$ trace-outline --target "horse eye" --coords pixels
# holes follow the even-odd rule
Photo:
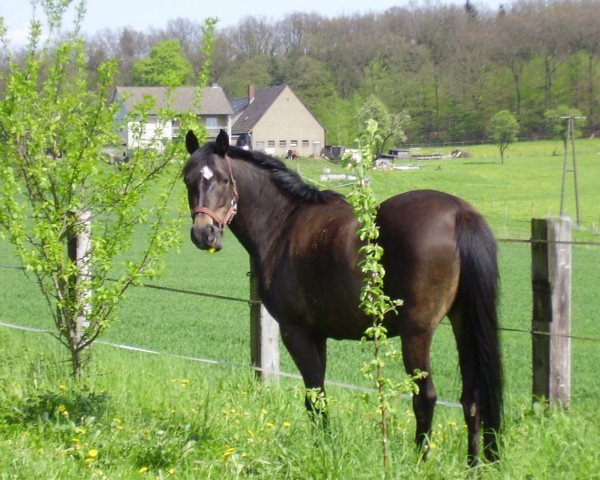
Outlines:
[[[229,178],[227,177],[225,177],[222,181],[225,185],[229,183]]]

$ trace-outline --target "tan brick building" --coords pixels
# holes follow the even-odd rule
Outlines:
[[[263,151],[276,156],[285,156],[290,149],[302,157],[319,156],[324,144],[324,128],[307,108],[286,84],[259,89],[249,86],[247,97],[229,100],[233,111],[232,142],[241,145],[248,144],[252,149]]]

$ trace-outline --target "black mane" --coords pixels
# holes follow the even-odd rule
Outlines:
[[[295,172],[291,170],[280,160],[261,152],[241,149],[233,146],[229,146],[227,152],[230,157],[250,163],[268,172],[271,180],[281,191],[297,199],[310,203],[324,203],[335,198],[340,199],[344,196],[332,190],[320,190],[308,184]],[[183,178],[193,181],[194,169],[213,152],[215,142],[206,142],[190,159],[184,167],[182,172]]]
[[[305,201],[309,203],[323,203],[334,198],[343,198],[342,195],[331,190],[320,190],[308,184],[295,172],[291,170],[280,160],[261,152],[246,150],[237,147],[229,146],[228,153],[230,157],[249,162],[268,172],[273,183],[282,191],[297,199]]]

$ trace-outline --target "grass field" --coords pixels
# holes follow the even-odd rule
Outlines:
[[[328,389],[333,402],[333,428],[327,435],[314,431],[303,412],[299,380],[283,379],[280,388],[264,387],[253,382],[247,369],[235,367],[249,363],[247,304],[141,288],[130,289],[120,311],[121,321],[106,332],[103,340],[134,345],[170,354],[212,359],[228,365],[212,366],[179,358],[123,351],[97,344],[83,389],[66,380],[68,366],[57,342],[43,335],[0,328],[0,418],[0,478],[163,478],[374,478],[380,476],[379,448],[372,407],[362,401],[358,392],[332,386]],[[599,342],[573,339],[572,406],[568,413],[531,409],[531,336],[525,333],[503,330],[502,336],[506,375],[506,419],[503,440],[503,463],[482,469],[486,478],[598,478],[600,455],[594,447],[600,440],[600,422],[597,417],[600,389],[596,377]],[[483,212],[499,239],[530,237],[530,218],[558,214],[563,159],[559,142],[512,144],[502,166],[495,146],[468,147],[472,158],[421,162],[423,170],[373,173],[373,185],[380,200],[398,192],[416,188],[433,188],[456,194],[474,203]],[[419,464],[412,448],[413,422],[408,401],[400,401],[394,432],[394,477],[457,478],[467,477],[465,436],[460,409],[441,406],[436,410],[433,461]],[[162,286],[248,298],[248,256],[229,233],[222,253],[213,256],[199,251],[188,242],[185,228],[181,249],[168,254],[166,275],[157,282]],[[531,310],[530,245],[500,242],[501,299],[501,327],[529,331]],[[596,246],[573,246],[573,335],[600,338],[598,283],[600,248]],[[0,268],[0,321],[51,330],[47,308],[33,284],[19,270]],[[573,232],[574,240],[600,242],[600,140],[581,140],[576,147],[582,226]],[[460,383],[451,329],[443,325],[435,336],[432,373],[441,400],[458,402]],[[359,369],[368,356],[357,343],[331,341],[329,351],[328,380],[366,386]],[[339,168],[318,160],[302,160],[288,164],[316,183],[324,166]],[[17,265],[6,240],[0,243],[0,265]],[[568,178],[567,211],[574,213],[573,177]],[[297,372],[282,348],[282,371]]]

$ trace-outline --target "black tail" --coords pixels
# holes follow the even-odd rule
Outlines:
[[[457,215],[456,233],[461,265],[459,288],[459,297],[461,309],[463,348],[469,352],[465,355],[474,363],[471,368],[473,387],[480,404],[480,411],[484,432],[484,449],[488,458],[494,458],[497,451],[496,434],[499,430],[501,422],[503,401],[502,397],[503,377],[497,314],[497,304],[499,277],[498,272],[496,242],[492,233],[482,216],[472,210],[465,210]]]

